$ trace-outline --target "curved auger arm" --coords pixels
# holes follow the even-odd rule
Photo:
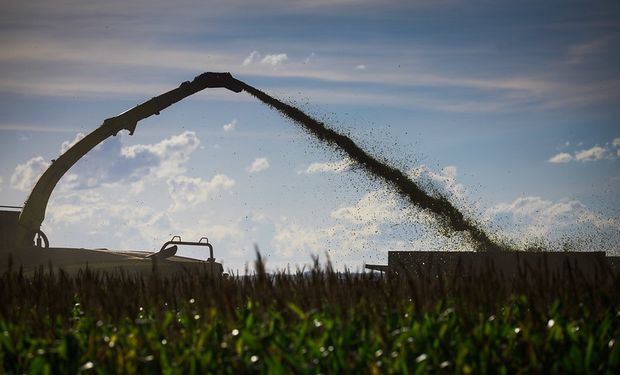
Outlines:
[[[217,73],[207,72],[198,76],[192,81],[182,83],[179,87],[151,99],[115,117],[106,119],[101,126],[83,138],[56,159],[52,163],[38,180],[25,203],[19,219],[15,240],[15,247],[27,247],[33,245],[34,237],[39,230],[44,219],[47,205],[53,189],[65,173],[81,158],[96,146],[111,136],[115,136],[120,131],[126,128],[132,136],[139,121],[154,115],[185,98],[207,88],[225,88],[238,93],[243,90],[244,84],[233,78],[230,73]]]

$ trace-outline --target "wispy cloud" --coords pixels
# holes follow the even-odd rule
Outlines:
[[[0,124],[0,131],[16,131],[25,132],[48,133],[72,133],[74,134],[79,131],[77,127],[75,128],[60,127],[45,125],[19,124],[19,123]]]
[[[339,161],[333,162],[317,163],[319,162],[312,163],[304,170],[299,171],[298,174],[302,174],[303,173],[307,174],[320,173],[327,173],[325,172],[338,173],[343,172],[349,170],[354,164],[354,162],[347,158]]]
[[[254,50],[242,61],[242,66],[247,67],[254,64],[258,63],[262,65],[267,65],[272,67],[276,67],[283,64],[288,59],[288,55],[286,53],[282,53],[268,54],[263,57],[258,51]],[[310,56],[305,60],[309,61]]]
[[[573,64],[578,64],[583,62],[587,59],[592,56],[600,53],[606,50],[608,46],[613,39],[613,37],[609,36],[605,36],[600,38],[592,40],[582,43],[574,45],[569,47],[568,52],[568,63]]]
[[[262,64],[268,64],[266,65],[276,66],[280,65],[288,59],[288,58],[287,54],[283,53],[279,53],[281,54],[269,54],[264,57],[261,61]]]
[[[316,54],[313,52],[312,51],[304,60],[304,64],[308,64],[313,60],[316,58]]]
[[[178,175],[184,173],[186,169],[185,165],[194,151],[197,150],[201,142],[194,131],[186,131],[180,134],[175,135],[153,144],[141,144],[123,147],[120,151],[120,155],[128,161],[134,161],[134,164],[126,163],[132,166],[131,174],[136,172],[152,174],[158,177],[166,177]]]
[[[575,153],[575,161],[593,161],[602,160],[608,157],[608,150],[605,148],[599,146],[595,146],[589,149],[579,151]]]
[[[378,190],[366,194],[353,206],[338,208],[331,212],[332,218],[343,220],[351,223],[358,224],[374,225],[399,223],[406,220],[404,212],[399,209],[398,200],[394,197],[382,190]]]
[[[181,48],[171,45],[164,48],[155,44],[137,44],[121,40],[93,40],[84,36],[78,35],[61,39],[57,38],[33,37],[28,36],[14,38],[0,37],[0,44],[3,48],[0,52],[0,62],[9,63],[53,63],[105,65],[118,68],[142,67],[161,68],[199,72],[203,71],[205,66],[230,66],[232,56],[225,53],[213,51],[208,52],[189,48]]]
[[[219,70],[266,77],[312,80],[356,84],[346,89],[353,103],[361,85],[371,85],[383,89],[388,85],[398,88],[436,88],[481,90],[494,95],[490,98],[472,100],[472,92],[464,92],[459,101],[472,103],[456,106],[456,110],[473,111],[476,100],[481,108],[513,108],[519,106],[554,108],[614,101],[618,99],[618,80],[608,77],[589,79],[565,66],[551,70],[530,68],[570,59],[585,62],[588,57],[612,48],[617,41],[609,36],[574,35],[584,41],[570,46],[562,45],[554,61],[534,61],[538,58],[527,50],[518,58],[521,68],[501,71],[502,60],[490,70],[462,68],[471,64],[472,60],[457,65],[463,56],[477,56],[483,63],[495,49],[479,47],[477,40],[461,46],[419,40],[413,35],[403,35],[407,47],[403,48],[403,40],[392,33],[389,25],[372,40],[341,35],[328,42],[323,38],[294,38],[281,33],[289,24],[275,22],[266,30],[242,42],[238,34],[264,14],[287,21],[288,15],[331,15],[334,23],[353,16],[352,9],[381,10],[401,21],[398,15],[422,5],[435,10],[435,2],[423,1],[408,2],[398,1],[379,5],[367,0],[317,1],[294,2],[279,0],[252,2],[219,2],[207,12],[196,12],[201,4],[198,0],[184,1],[173,6],[161,0],[125,3],[109,2],[85,5],[74,0],[38,1],[22,4],[6,4],[0,19],[5,26],[0,34],[0,59],[5,73],[0,78],[0,91],[41,95],[97,95],[111,97],[120,93],[152,95],[167,86],[172,75],[181,79],[206,70]],[[363,67],[372,67],[373,75],[359,74]],[[217,38],[203,38],[211,31],[216,31]],[[433,25],[429,25],[429,38],[434,38]],[[359,30],[365,28],[363,21],[359,23]],[[399,63],[398,71],[394,69],[394,61]],[[335,15],[333,10],[346,11]]]
[[[236,129],[237,121],[238,120],[234,119],[232,121],[224,125],[223,126],[223,130],[226,132],[231,132],[235,130]]]
[[[252,163],[247,169],[247,171],[251,173],[255,173],[263,171],[269,168],[270,164],[267,158],[263,157],[259,158],[256,158]]]
[[[64,153],[78,142],[85,137],[85,134],[78,132],[73,140],[69,141],[64,141],[61,146],[60,154]]]
[[[11,93],[15,93],[40,96],[59,97],[76,96],[74,95],[97,97],[110,97],[118,95],[131,96],[153,95],[155,93],[161,93],[170,90],[171,86],[163,84],[142,83],[138,82],[130,83],[120,80],[113,82],[100,80],[93,77],[82,80],[76,80],[75,77],[67,77],[66,82],[59,82],[58,78],[54,79],[48,78],[36,79],[32,78],[23,80],[8,78],[0,78],[0,91]]]
[[[257,52],[259,51],[253,51],[243,60],[242,64],[243,66],[247,66],[260,59],[260,54]]]
[[[391,85],[396,93],[403,88],[432,87],[447,89],[465,89],[495,94],[491,97],[472,101],[469,94],[459,99],[461,103],[452,106],[452,111],[466,112],[475,111],[499,111],[528,106],[555,108],[604,102],[618,97],[620,80],[608,79],[604,81],[576,82],[547,75],[518,74],[513,72],[509,74],[474,76],[439,70],[433,63],[404,67],[395,72],[386,61],[403,60],[402,52],[387,50],[388,57],[377,57],[377,53],[367,55],[373,66],[373,75],[360,75],[359,71],[368,64],[355,64],[356,56],[335,52],[312,64],[307,63],[309,57],[292,57],[285,53],[271,53],[263,56],[256,50],[243,58],[235,51],[221,48],[206,50],[177,46],[142,43],[138,44],[121,40],[93,40],[79,36],[64,39],[40,37],[0,38],[0,61],[12,67],[13,74],[0,76],[0,92],[56,96],[86,95],[84,96],[151,95],[169,89],[173,85],[207,69],[212,70],[230,71],[232,66],[238,66],[242,74],[262,77],[313,80],[336,83],[343,99],[355,102],[361,90],[345,85],[350,84],[381,88],[380,101],[394,103],[385,87]],[[54,71],[54,76],[39,70],[24,71],[23,67],[41,64]],[[136,69],[150,72],[147,80],[135,73]],[[408,102],[400,99],[401,105],[407,106]],[[159,71],[162,78],[153,80]],[[75,66],[82,67],[76,75]],[[171,80],[172,71],[177,80]],[[238,59],[243,59],[240,67]]]
[[[555,155],[548,159],[548,162],[553,163],[559,164],[562,163],[567,163],[573,160],[573,156],[571,154],[564,152],[562,152]]]

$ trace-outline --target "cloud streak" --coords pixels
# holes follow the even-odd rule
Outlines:
[[[279,53],[281,54],[270,54],[265,56],[261,61],[262,64],[270,65],[275,67],[276,66],[280,65],[285,62],[288,58],[287,54],[283,53]]]
[[[281,65],[288,60],[288,54],[284,53],[267,54],[263,58],[258,51],[254,50],[243,60],[242,65],[243,67],[247,67],[251,65],[259,63],[263,65],[267,65],[272,67],[276,67]],[[308,59],[305,60],[309,61]]]
[[[223,125],[222,129],[223,127],[224,132],[231,132],[235,130],[236,129],[237,121],[238,120],[234,119],[232,121],[224,125]]]
[[[599,54],[605,51],[610,43],[614,39],[610,36],[605,36],[600,38],[589,41],[571,46],[568,51],[568,64],[579,64],[584,62],[585,60],[594,55]]]
[[[170,89],[170,85],[179,82],[162,79],[151,80],[157,73],[164,77],[170,77],[172,71],[180,80],[187,79],[187,74],[198,74],[206,69],[228,71],[234,66],[239,66],[239,53],[222,47],[205,51],[184,47],[128,42],[121,39],[91,40],[85,36],[76,36],[64,39],[39,36],[16,38],[0,37],[0,62],[10,67],[13,74],[0,77],[0,92],[57,96],[89,95],[107,97],[117,95],[150,95]],[[388,56],[376,57],[377,53],[369,55],[373,68],[373,75],[359,75],[359,69],[350,69],[351,65],[360,68],[366,64],[356,64],[357,56],[339,52],[322,56],[321,63],[307,64],[307,57],[292,57],[287,53],[273,53],[262,56],[256,49],[243,59],[239,73],[269,78],[285,78],[291,81],[302,79],[340,84],[341,97],[353,102],[358,100],[359,90],[343,86],[348,84],[365,85],[372,89],[391,85],[396,93],[402,87],[413,88],[431,87],[449,89],[464,89],[494,93],[492,97],[466,103],[471,95],[464,96],[452,105],[452,111],[472,111],[505,110],[525,105],[551,108],[598,103],[618,98],[619,79],[607,79],[603,81],[573,82],[565,77],[514,72],[497,75],[471,76],[439,69],[432,62],[406,67],[395,73],[385,61],[403,60],[402,52],[386,50]],[[377,100],[402,106],[416,105],[410,101],[395,100],[399,97],[384,90]],[[23,67],[42,64],[53,71],[53,76],[45,72],[24,74]],[[150,70],[148,82],[134,72]],[[77,75],[74,66],[83,67]],[[272,69],[283,66],[286,61],[286,69]],[[386,47],[376,46],[381,52]]]
[[[26,124],[14,123],[4,123],[0,125],[0,131],[16,131],[23,132],[46,133],[71,133],[75,134],[79,130],[76,128],[71,128],[51,126],[41,125]]]
[[[344,172],[350,170],[354,166],[354,162],[349,159],[344,159],[334,162],[330,162],[320,163],[318,162],[312,163],[304,170],[298,172],[298,174],[302,174],[329,173],[339,173]]]
[[[564,152],[562,152],[553,156],[548,159],[548,162],[556,164],[568,163],[574,159],[572,155],[568,153]]]

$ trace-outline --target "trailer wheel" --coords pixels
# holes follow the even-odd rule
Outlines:
[[[35,242],[37,247],[48,248],[49,248],[49,241],[47,237],[43,231],[39,229],[36,233],[35,237],[36,241]]]

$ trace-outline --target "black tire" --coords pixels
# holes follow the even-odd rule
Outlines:
[[[49,248],[49,241],[47,237],[43,231],[41,230],[39,230],[35,233],[43,240],[43,244],[42,248]]]

